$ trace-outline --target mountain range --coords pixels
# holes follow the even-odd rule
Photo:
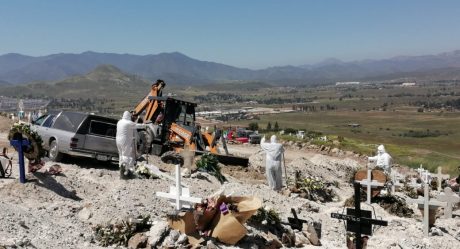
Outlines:
[[[86,52],[78,54],[62,53],[35,57],[12,53],[0,55],[0,85],[17,84],[45,81],[58,81],[74,76],[87,74],[100,65],[112,65],[129,74],[151,81],[161,78],[172,84],[187,84],[192,85],[252,81],[259,81],[276,84],[291,85],[334,82],[339,81],[361,81],[371,79],[387,79],[393,77],[412,78],[434,78],[443,77],[447,79],[457,79],[460,75],[460,49],[452,52],[433,55],[411,56],[402,56],[379,60],[368,60],[345,62],[332,58],[316,64],[295,66],[279,66],[258,70],[240,68],[218,63],[198,60],[177,52],[152,55],[139,55],[108,53]],[[430,72],[428,77],[425,72]]]

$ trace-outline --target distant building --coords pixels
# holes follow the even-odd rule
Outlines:
[[[358,85],[361,83],[359,82],[336,82],[336,86],[345,85]]]
[[[406,83],[402,83],[401,86],[406,87],[414,86],[417,84],[414,82],[404,82]]]

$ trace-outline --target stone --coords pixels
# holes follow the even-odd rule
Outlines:
[[[128,248],[130,249],[145,248],[147,245],[148,238],[144,235],[142,233],[138,233],[129,239],[128,244]]]
[[[303,231],[304,235],[308,238],[311,244],[317,246],[321,246],[321,243],[317,233],[316,232],[315,228],[311,225],[308,225]]]
[[[443,232],[438,228],[436,227],[432,227],[430,230],[430,235],[433,236],[443,236]]]
[[[331,151],[332,154],[339,154],[340,150],[337,148],[333,148]]]
[[[146,234],[148,238],[148,243],[151,247],[155,248],[159,246],[161,242],[168,234],[170,230],[168,223],[165,221],[159,221],[155,222],[154,222],[148,233]]]
[[[183,245],[187,244],[188,242],[188,238],[186,234],[180,234],[180,235],[177,240],[175,244],[176,246]]]
[[[89,220],[92,216],[92,212],[87,208],[86,207],[84,208],[78,213],[78,217],[81,221],[85,221]]]
[[[282,235],[281,241],[283,245],[285,245],[287,247],[291,247],[295,246],[295,234],[293,230],[289,227],[288,226],[286,230],[285,228],[285,232]]]
[[[298,247],[304,247],[306,245],[311,245],[311,243],[307,237],[301,232],[297,232],[295,235],[296,237],[295,242],[295,246]]]

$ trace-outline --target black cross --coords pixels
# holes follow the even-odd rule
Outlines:
[[[321,238],[321,223],[317,222],[309,222],[305,220],[301,219],[299,219],[294,208],[291,208],[291,212],[293,215],[293,217],[288,217],[288,223],[281,222],[282,224],[289,225],[292,229],[296,229],[300,231],[304,230],[303,229],[303,224],[306,223],[306,224],[310,223],[314,228],[317,234],[318,238]]]
[[[354,232],[356,236],[356,249],[362,249],[361,234],[372,235],[372,225],[387,226],[387,221],[381,220],[372,219],[372,215],[371,211],[365,210],[361,210],[360,205],[360,187],[361,187],[359,183],[354,183],[354,187],[355,195],[354,194],[355,209],[347,208],[347,214],[331,213],[331,217],[333,218],[345,220],[347,221],[347,225],[346,230],[350,232]]]

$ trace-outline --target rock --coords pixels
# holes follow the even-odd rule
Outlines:
[[[154,223],[150,229],[150,231],[146,234],[148,238],[148,243],[151,247],[155,248],[159,246],[161,242],[168,234],[170,230],[168,223],[165,221],[162,221],[158,222],[154,222]]]
[[[145,248],[147,245],[148,238],[144,235],[142,233],[138,233],[129,239],[128,244],[128,248],[130,249]]]
[[[175,244],[177,246],[184,245],[188,243],[188,238],[186,234],[180,234],[180,235],[177,240]]]
[[[87,208],[86,207],[84,208],[78,213],[78,217],[81,221],[85,221],[89,220],[92,216],[92,215],[91,211]]]
[[[295,246],[295,239],[296,239],[294,231],[289,227],[286,230],[285,228],[285,233],[282,234],[282,238],[281,240],[282,244],[286,246],[287,247],[291,247]]]
[[[264,236],[267,241],[266,249],[267,248],[274,249],[281,248],[283,247],[283,243],[273,234],[269,232],[267,232],[269,233],[265,235],[267,236]]]
[[[433,236],[443,236],[443,232],[438,228],[436,227],[432,227],[430,230],[430,235]]]
[[[207,249],[218,249],[219,247],[218,248],[212,240],[208,240],[206,246]]]
[[[339,154],[340,150],[337,148],[333,148],[331,151],[332,154]]]
[[[174,248],[175,246],[175,242],[179,239],[180,233],[180,232],[175,230],[171,230],[169,235],[166,238],[163,243],[163,246],[166,247],[170,247]]]
[[[301,232],[297,232],[295,235],[295,246],[298,247],[302,247],[306,245],[311,245],[311,243],[307,237]]]
[[[312,245],[319,246],[321,245],[321,243],[319,239],[318,234],[317,235],[316,231],[312,225],[308,225],[305,230],[305,227],[303,231],[303,232],[306,237],[308,238]]]

